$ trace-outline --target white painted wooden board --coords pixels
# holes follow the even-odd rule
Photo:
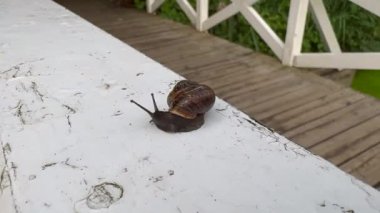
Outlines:
[[[319,157],[313,155],[281,136],[268,130],[254,122],[246,120],[247,116],[218,98],[213,110],[207,114],[205,126],[191,133],[169,134],[161,131],[151,124],[147,115],[128,101],[133,98],[151,109],[150,91],[155,93],[160,108],[166,108],[166,96],[179,76],[164,67],[49,0],[0,0],[0,129],[1,155],[0,166],[3,176],[0,186],[0,213],[35,213],[102,212],[106,213],[145,212],[174,212],[178,213],[199,212],[290,212],[363,212],[368,213],[380,211],[380,193],[338,169]]]

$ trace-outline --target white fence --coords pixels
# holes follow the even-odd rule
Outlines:
[[[240,12],[281,61],[286,65],[300,67],[304,67],[348,69],[380,69],[380,53],[376,52],[366,53],[346,53],[342,52],[334,32],[323,2],[323,0],[291,0],[290,10],[289,12],[287,30],[285,42],[281,40],[278,36],[253,7],[251,6],[259,1],[257,0],[231,0],[231,4],[211,16],[208,15],[209,0],[197,0],[195,10],[187,0],[176,0],[176,1],[192,23],[199,31],[205,31],[211,28],[234,15]],[[301,50],[307,14],[309,7],[322,36],[328,47],[330,52],[326,53],[302,53]],[[350,0],[350,1],[375,14],[380,16],[380,0]],[[153,13],[166,0],[147,0],[147,8],[149,13]]]

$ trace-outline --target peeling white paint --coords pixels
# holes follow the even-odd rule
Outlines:
[[[311,154],[295,144],[250,120],[242,113],[219,99],[206,117],[206,124],[200,129],[191,133],[169,134],[161,131],[149,123],[149,116],[128,101],[132,98],[153,109],[149,93],[154,92],[161,109],[166,107],[166,96],[179,76],[49,0],[0,0],[0,92],[0,127],[2,151],[0,169],[5,168],[12,184],[0,192],[0,213],[89,212],[108,212],[113,213],[136,212],[220,212],[309,212],[363,212],[368,213],[380,211],[380,192],[346,174],[324,160]],[[94,191],[104,199],[94,199]]]

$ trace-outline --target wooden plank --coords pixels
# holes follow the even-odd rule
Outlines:
[[[164,31],[158,28],[157,31],[148,33],[146,32],[142,34],[138,32],[134,32],[137,34],[128,35],[124,34],[123,33],[119,34],[119,38],[126,41],[131,45],[142,47],[149,46],[156,43],[157,42],[169,41],[178,39],[186,37],[186,34],[177,33],[170,30],[164,30]]]
[[[240,87],[243,80],[241,79],[248,79],[246,78],[255,79],[255,81],[250,81],[250,84],[254,84],[260,80],[256,80],[261,76],[265,78],[266,74],[258,72],[253,68],[248,70],[247,71],[247,68],[240,69],[242,68],[238,67],[235,69],[229,70],[227,71],[229,72],[224,75],[219,74],[219,76],[211,79],[211,78],[204,81],[203,82],[213,87],[215,91],[217,91],[218,95],[223,98],[226,98],[226,94],[224,94],[225,91],[232,90],[236,90],[236,88]],[[245,76],[245,78],[242,77]]]
[[[158,17],[157,16],[153,16],[150,18],[146,18],[142,17],[141,19],[132,20],[128,20],[130,19],[130,15],[126,16],[123,16],[123,19],[127,19],[127,21],[124,21],[124,25],[129,26],[131,27],[128,29],[133,29],[132,31],[136,29],[144,29],[148,30],[153,27],[159,26],[163,28],[179,28],[182,30],[177,32],[190,32],[194,29],[187,27],[189,26],[179,23],[177,23],[171,20],[162,18],[163,19],[157,19]],[[112,27],[114,26],[112,25],[107,25],[109,26],[105,26],[105,28]],[[144,16],[142,15],[144,14],[140,15],[138,16]]]
[[[121,32],[125,35],[129,35],[131,36],[139,34],[140,35],[150,34],[153,32],[168,32],[185,33],[187,32],[183,30],[183,26],[179,25],[172,25],[167,23],[157,22],[157,20],[153,21],[150,21],[145,24],[125,22],[125,21],[119,24],[109,25],[108,26],[103,28],[105,31],[113,33],[117,35]],[[129,29],[133,28],[133,30]]]
[[[193,72],[192,70],[196,69],[200,70],[203,67],[205,67],[205,71],[209,67],[214,65],[219,66],[216,64],[227,62],[232,62],[236,60],[234,59],[245,55],[246,53],[237,52],[222,56],[215,52],[215,51],[210,50],[206,50],[203,52],[195,53],[187,56],[184,59],[180,58],[172,59],[172,61],[164,61],[164,63],[169,65],[169,63],[172,68],[181,73],[189,73]],[[195,60],[200,60],[197,62],[193,60]],[[230,51],[233,52],[233,50]],[[206,62],[209,61],[209,63]]]
[[[236,77],[232,79],[228,82],[223,82],[219,85],[214,88],[218,89],[223,97],[230,97],[246,92],[250,92],[264,87],[273,84],[286,80],[290,80],[294,77],[282,72],[270,72],[273,71],[267,68],[269,67],[263,65],[252,70],[255,70],[246,75]],[[263,73],[268,71],[269,75],[262,74],[261,77],[255,76],[259,73]],[[274,71],[277,68],[273,68]]]
[[[185,37],[184,35],[183,37],[169,38],[170,37],[157,38],[136,43],[130,43],[130,45],[142,51],[143,51],[146,49],[151,49],[155,48],[168,44],[175,45],[173,44],[180,42],[177,40],[182,39],[186,38]],[[162,44],[159,44],[160,43]]]
[[[233,75],[233,77],[230,76],[229,79],[234,78],[246,74],[250,72],[256,72],[255,67],[259,66],[264,64],[263,60],[259,60],[262,58],[255,54],[251,54],[242,56],[237,59],[231,59],[223,61],[219,63],[208,64],[208,65],[192,69],[179,70],[179,72],[187,77],[192,78],[200,78],[200,79],[204,78],[204,82],[210,83],[218,80],[218,78],[221,78],[227,75]],[[242,61],[241,58],[249,57],[255,59],[248,62]]]
[[[186,42],[187,43],[180,43],[177,45],[171,45],[171,47],[158,47],[145,52],[148,56],[155,58],[158,61],[163,64],[166,64],[170,66],[172,60],[173,61],[183,60],[188,60],[189,57],[191,57],[195,56],[199,54],[205,54],[208,52],[214,51],[213,50],[207,47],[194,47],[194,44]]]
[[[350,173],[357,169],[358,169],[362,166],[372,158],[378,154],[376,153],[380,151],[380,144],[378,143],[376,143],[368,149],[359,153],[359,155],[354,158],[350,159],[346,162],[342,163],[344,164],[339,165],[341,169],[342,169]]]
[[[258,85],[251,85],[251,89],[247,91],[236,96],[232,96],[228,97],[228,101],[234,101],[239,107],[244,108],[250,107],[251,105],[266,101],[271,99],[276,96],[281,94],[287,93],[297,88],[303,87],[306,83],[300,82],[293,78],[282,78],[278,76],[281,80],[270,84]],[[259,80],[257,84],[271,80],[266,78],[261,81]],[[269,74],[262,74],[263,78]],[[277,71],[272,71],[274,75]],[[259,79],[260,77],[254,77]],[[276,79],[275,77],[271,79]],[[288,75],[283,75],[286,76]]]
[[[236,66],[238,67],[233,67],[229,69],[228,68],[228,73],[223,74],[223,73],[219,71],[221,73],[216,72],[217,74],[213,76],[211,76],[209,75],[205,77],[193,75],[196,77],[191,77],[188,79],[193,79],[202,83],[203,84],[209,85],[210,87],[214,88],[218,81],[218,79],[224,78],[224,77],[229,75],[234,72],[238,73],[242,72],[246,72],[246,68],[241,66]],[[224,98],[219,93],[218,89],[214,89],[214,90],[219,97]],[[212,79],[214,80],[211,80]]]
[[[146,26],[138,24],[135,26],[130,26],[128,22],[123,25],[121,25],[114,28],[109,28],[105,30],[108,32],[119,36],[123,36],[125,38],[131,38],[136,39],[141,37],[139,36],[144,36],[151,35],[157,33],[157,34],[161,33],[161,35],[165,33],[177,34],[180,35],[187,34],[186,30],[182,30],[183,26],[179,25],[170,25],[163,23],[157,23],[159,24],[152,23],[152,25],[146,25]],[[133,28],[133,30],[129,29]]]
[[[178,37],[169,39],[166,37],[161,38],[157,38],[155,41],[151,41],[149,40],[135,44],[131,42],[129,42],[132,46],[138,49],[143,52],[155,49],[160,47],[169,46],[174,46],[179,43],[181,43],[187,40],[187,36],[185,35],[178,35]],[[126,39],[121,39],[126,42],[130,39],[128,38]]]
[[[189,38],[189,36],[185,34],[180,34],[177,38],[169,40],[165,39],[165,37],[162,38],[162,40],[157,40],[157,42],[149,42],[149,39],[147,39],[148,41],[147,42],[143,42],[138,45],[134,44],[130,44],[143,52],[153,50],[157,48],[164,47],[173,47],[179,44],[184,42],[188,42]],[[192,37],[195,37],[199,39],[202,39],[201,35],[192,35]],[[127,43],[130,38],[126,38],[121,40],[125,40]]]
[[[194,37],[196,36],[192,37],[189,41],[188,37],[187,39],[183,39],[183,42],[176,43],[173,47],[173,45],[167,45],[158,47],[154,49],[150,49],[145,51],[146,53],[151,55],[155,57],[156,58],[161,57],[160,60],[166,60],[166,59],[167,58],[161,56],[164,55],[162,54],[171,56],[172,55],[177,55],[181,54],[185,55],[190,51],[192,52],[197,51],[201,51],[199,52],[206,50],[208,51],[213,48],[209,46],[202,46],[196,44],[198,43],[196,40],[207,42],[211,39],[208,37],[200,36]],[[167,60],[171,60],[170,56]],[[172,51],[176,49],[178,51]]]
[[[210,84],[217,92],[219,96],[225,99],[228,98],[229,94],[236,92],[240,90],[257,90],[261,88],[266,84],[270,84],[272,80],[276,78],[266,81],[268,82],[261,81],[260,79],[267,79],[267,74],[261,72],[253,69],[249,69],[252,71],[248,72],[245,70],[241,70],[237,71],[237,76],[232,77],[229,75],[236,75],[233,73],[210,81],[206,81],[206,83]],[[280,79],[285,79],[286,77],[284,74],[283,76],[275,75]],[[240,76],[240,74],[238,74],[242,72],[246,73]],[[245,78],[241,77],[245,75]]]
[[[279,125],[282,132],[285,131],[285,136],[292,137],[303,132],[313,128],[319,125],[322,121],[328,120],[328,118],[335,118],[330,116],[336,112],[338,112],[337,117],[341,113],[348,111],[352,109],[360,109],[358,108],[354,108],[356,102],[364,99],[363,95],[355,93],[351,96],[345,97],[341,99],[337,98],[336,101],[324,101],[327,99],[321,99],[321,105],[316,106],[316,108],[305,111],[302,110],[298,115],[294,115],[294,117],[288,119],[284,119],[284,121]],[[318,121],[321,117],[323,120]],[[320,102],[317,100],[317,104]],[[326,100],[331,100],[330,98]]]
[[[207,45],[207,39],[203,39],[199,41],[206,44],[199,47],[193,47],[196,46],[196,42],[185,42],[189,45],[180,47],[178,48],[187,48],[180,52],[176,45],[171,48],[171,56],[167,56],[157,57],[160,61],[166,64],[174,65],[180,63],[185,63],[189,65],[194,63],[194,57],[202,57],[202,56],[206,57],[210,56],[215,57],[224,58],[224,60],[234,60],[240,58],[240,57],[251,53],[248,51],[237,51],[236,48],[229,46],[224,47],[224,46],[213,47]],[[218,53],[221,50],[223,50],[223,54]],[[184,71],[179,69],[178,71]]]
[[[231,51],[231,53],[229,54],[221,54],[217,52],[213,51],[209,51],[209,52],[199,54],[188,57],[187,60],[177,60],[170,62],[170,67],[174,70],[193,69],[208,65],[210,64],[217,63],[234,58],[238,57],[247,53],[242,52],[237,52]]]
[[[220,86],[221,87],[228,86],[226,85],[238,83],[242,81],[241,79],[244,75],[247,78],[251,78],[255,77],[256,79],[259,75],[263,76],[272,70],[267,69],[263,72],[264,69],[257,69],[264,65],[257,61],[257,65],[255,66],[248,67],[248,65],[242,64],[238,64],[234,67],[229,68],[227,67],[222,67],[216,66],[217,70],[210,69],[203,71],[199,72],[191,73],[198,78],[204,76],[205,80],[203,82],[206,84],[212,84],[214,89],[218,90]],[[228,64],[228,61],[224,62]]]
[[[97,20],[96,18],[88,18],[88,20],[92,22],[106,30],[111,29],[115,29],[120,28],[125,26],[129,26],[134,29],[143,28],[147,29],[150,27],[159,26],[157,25],[164,27],[162,28],[166,28],[179,26],[181,25],[172,25],[170,24],[171,20],[159,20],[154,16],[145,16],[142,14],[137,14],[134,16],[129,15],[131,14],[126,15],[124,10],[122,14],[114,14],[114,16],[107,18]]]
[[[95,11],[94,10],[90,8],[85,8],[89,10],[78,9],[74,11],[87,20],[91,21],[91,22],[103,27],[104,26],[110,21],[120,19],[127,20],[133,22],[139,20],[142,22],[149,21],[150,21],[155,18],[154,17],[153,15],[143,15],[143,13],[133,10],[128,10],[128,14],[126,14],[126,10],[124,9],[120,9],[120,8],[115,10],[111,9],[113,12],[111,13],[103,12],[108,10],[109,12],[110,8],[104,7],[106,8],[99,8],[99,10]],[[101,14],[103,15],[98,15]]]
[[[294,107],[305,104],[322,96],[327,92],[322,89],[316,89],[312,87],[305,87],[304,89],[289,93],[281,97],[251,106],[247,111],[248,113],[252,113],[258,120],[262,120],[280,112],[285,111]]]
[[[339,167],[341,168],[341,169],[368,183],[369,184],[379,186],[380,180],[380,143],[376,144],[378,145],[372,147],[365,152],[360,154],[360,155],[348,162]]]
[[[326,94],[323,92],[313,92],[308,95],[296,94],[301,92],[298,91],[294,91],[290,93],[285,94],[290,98],[293,93],[296,97],[294,98],[289,99],[289,102],[285,101],[284,100],[280,106],[274,106],[270,108],[268,107],[265,111],[260,113],[257,117],[260,120],[264,123],[271,117],[275,115],[280,114],[291,109],[296,108],[302,105],[304,105],[317,99],[324,96]],[[279,129],[278,131],[281,132],[277,125],[273,125],[273,128]]]
[[[308,131],[333,121],[334,119],[338,118],[351,111],[357,111],[364,107],[367,108],[367,107],[369,100],[365,99],[358,100],[360,101],[355,102],[348,106],[331,111],[332,112],[325,113],[321,116],[316,116],[316,118],[314,119],[304,119],[307,121],[304,123],[300,123],[294,127],[292,128],[289,127],[284,124],[282,124],[284,127],[285,131],[284,135],[290,138],[294,137]],[[310,111],[311,114],[314,111]]]
[[[367,121],[347,130],[344,132],[326,140],[316,146],[311,148],[311,152],[317,153],[328,160],[337,165],[340,165],[350,159],[372,146],[380,142],[380,126],[377,125],[380,123],[380,116],[377,116]]]
[[[313,101],[310,102],[290,109],[274,115],[264,120],[267,125],[276,125],[283,131],[284,128],[282,124],[283,123],[292,119],[298,120],[297,117],[301,115],[304,115],[311,111],[316,110],[317,108],[342,99],[349,98],[349,96],[355,95],[357,93],[353,93],[351,89],[347,88],[344,89],[335,91],[336,92],[331,92],[327,93]],[[309,119],[313,121],[316,117],[313,117]],[[361,97],[364,98],[364,96]],[[343,100],[346,101],[348,100]]]
[[[277,84],[272,85],[264,88],[260,90],[252,92],[248,92],[238,95],[240,96],[235,96],[228,98],[228,102],[232,102],[235,104],[240,108],[241,107],[248,106],[243,104],[247,103],[249,107],[249,105],[253,105],[274,99],[275,99],[282,96],[299,90],[309,86],[306,82],[302,82],[300,83],[295,81],[295,83],[294,84],[284,81],[282,81]]]
[[[322,117],[322,118],[309,123],[303,126],[303,131],[296,135],[291,136],[289,137],[296,141],[301,141],[304,146],[309,148],[317,144],[322,141],[327,139],[348,129],[361,123],[366,121],[371,118],[379,114],[380,114],[380,107],[375,107],[378,105],[378,101],[366,99],[364,104],[353,104],[335,113]],[[289,133],[294,134],[295,130],[284,133],[288,137]]]
[[[224,76],[231,75],[235,73],[237,74],[241,72],[246,72],[247,68],[247,66],[234,61],[230,61],[226,60],[225,62],[213,64],[195,69],[190,70],[186,70],[183,72],[181,72],[181,74],[190,79],[196,79],[196,81],[201,81],[206,84],[208,84],[214,81],[219,78],[223,78]]]
[[[209,47],[214,50],[214,54],[219,54],[221,58],[225,58],[225,59],[224,63],[226,61],[229,63],[238,63],[247,67],[248,68],[254,66],[255,66],[260,63],[264,65],[267,61],[266,62],[266,57],[263,57],[263,55],[253,53],[245,49],[241,50],[240,48],[233,47],[235,48],[227,47],[225,49],[225,47],[221,45],[217,47]],[[178,72],[183,73],[188,73],[195,69],[188,70],[184,69],[186,70],[178,70]],[[182,60],[186,60],[190,61],[193,59],[189,58],[185,58]],[[210,63],[209,65],[212,66],[219,66]],[[235,57],[238,53],[239,57]],[[208,69],[206,66],[204,68]],[[170,61],[167,62],[170,63]]]

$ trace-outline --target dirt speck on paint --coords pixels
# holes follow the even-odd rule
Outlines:
[[[174,170],[168,170],[168,173],[170,176],[174,175]]]
[[[104,89],[107,90],[111,87],[111,85],[107,83],[104,84]]]
[[[155,177],[151,177],[148,179],[154,183],[162,181],[164,179],[163,176],[159,176]]]
[[[42,166],[42,170],[44,170],[49,167],[55,166],[57,163],[55,162],[53,163],[48,163]]]

